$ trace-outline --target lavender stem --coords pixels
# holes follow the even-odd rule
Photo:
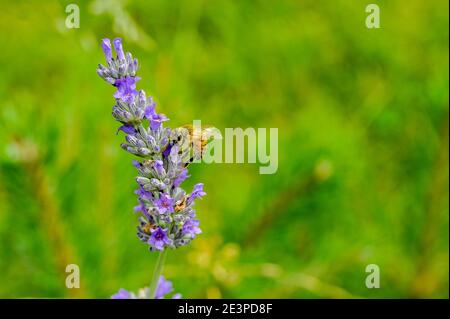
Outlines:
[[[165,260],[167,253],[167,249],[163,249],[165,250],[161,251],[158,257],[155,268],[153,274],[152,280],[149,289],[149,298],[151,299],[155,299],[156,292],[160,278]]]

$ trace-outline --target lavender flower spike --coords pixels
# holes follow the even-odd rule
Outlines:
[[[135,208],[138,218],[137,234],[139,239],[148,245],[150,251],[164,251],[168,248],[176,248],[186,245],[201,233],[194,209],[194,200],[205,195],[202,183],[196,184],[191,194],[186,193],[180,186],[189,176],[183,160],[191,150],[184,150],[172,136],[170,128],[164,127],[164,123],[169,120],[166,116],[156,111],[156,104],[152,97],[147,97],[144,90],[136,90],[138,61],[128,52],[124,53],[121,39],[117,38],[112,41],[116,56],[112,54],[111,43],[110,39],[103,39],[101,44],[106,58],[107,66],[99,65],[97,69],[98,75],[118,90],[114,93],[115,103],[112,112],[113,117],[120,123],[119,131],[125,133],[125,142],[120,145],[123,149],[140,159],[132,161],[137,170],[137,178],[138,188],[135,192],[138,196],[138,204]],[[125,296],[125,292],[121,291],[118,295]]]

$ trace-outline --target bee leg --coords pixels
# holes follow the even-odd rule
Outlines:
[[[184,165],[185,168],[189,166],[187,165],[189,165],[194,161],[194,157],[191,157],[188,162],[187,161]]]

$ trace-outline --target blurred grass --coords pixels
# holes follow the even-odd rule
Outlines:
[[[113,91],[95,73],[96,64],[104,60],[99,46],[100,38],[120,36],[140,62],[141,87],[156,98],[159,110],[167,114],[173,127],[198,119],[219,127],[279,127],[279,169],[276,175],[259,175],[257,165],[218,164],[193,166],[186,188],[202,180],[208,195],[197,207],[204,233],[189,246],[169,253],[165,274],[185,297],[286,297],[290,298],[395,297],[448,297],[448,175],[448,2],[441,0],[425,1],[380,1],[382,29],[365,29],[365,1],[204,1],[80,1],[81,29],[65,29],[65,6],[74,1],[0,1],[0,36],[2,46],[0,63],[0,297],[108,297],[121,287],[133,290],[148,284],[156,258],[135,237],[136,218],[133,214],[135,183],[131,157],[119,148],[122,137],[114,135],[117,125],[110,115]],[[81,290],[65,289],[65,263],[79,264],[81,271]],[[373,262],[381,267],[381,289],[366,289],[364,267]]]

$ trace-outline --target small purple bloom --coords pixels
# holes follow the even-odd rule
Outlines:
[[[124,54],[122,46],[122,40],[119,38],[115,38],[113,41],[114,47],[117,55],[117,59],[122,60],[124,59]]]
[[[139,290],[137,294],[128,291],[122,288],[119,291],[119,292],[111,296],[112,299],[144,299],[153,298],[153,296],[149,296],[149,289],[150,288],[146,287]],[[157,299],[164,299],[166,295],[173,291],[173,285],[171,281],[167,280],[161,275],[158,282],[154,298]],[[180,293],[175,293],[172,297],[172,299],[179,299],[182,297]]]
[[[164,153],[162,153],[165,158],[167,158],[169,155],[171,151],[172,145],[173,144],[169,144],[165,150],[162,152]]]
[[[141,169],[141,163],[139,161],[135,160],[134,161],[133,159],[132,164],[134,167],[139,169],[140,167]]]
[[[172,244],[172,240],[168,237],[166,233],[162,228],[158,227],[156,230],[152,230],[152,234],[149,239],[148,242],[151,246],[157,250],[158,250],[162,251],[166,245],[168,245]]]
[[[120,126],[118,130],[117,129],[117,134],[120,131],[122,131],[127,134],[132,135],[134,135],[136,132],[136,130],[133,125],[129,124],[125,124],[125,125]]]
[[[106,57],[107,62],[110,62],[112,59],[112,51],[111,46],[110,39],[106,38],[104,39],[102,39],[102,48]]]
[[[141,200],[139,200],[139,205],[135,206],[134,209],[135,212],[141,212],[145,215],[147,215],[148,214],[147,209],[144,202]]]
[[[141,198],[139,199],[147,200],[151,200],[153,197],[151,192],[147,191],[141,186],[136,190],[135,189],[135,194],[139,196]]]
[[[114,85],[115,85],[118,89],[114,95],[115,99],[120,99],[125,102],[127,103],[131,103],[133,102],[135,97],[138,93],[136,89],[136,82],[140,78],[127,76],[128,77],[121,78],[116,80]]]
[[[174,179],[173,185],[174,187],[178,187],[188,176],[188,171],[187,169],[183,169],[181,173]]]
[[[149,120],[151,129],[154,131],[158,130],[163,122],[168,120],[168,119],[164,114],[160,114],[156,113],[155,108],[156,104],[153,102],[145,108],[145,117]]]
[[[165,295],[173,291],[173,287],[172,282],[165,279],[164,276],[161,275],[159,280],[157,288],[155,294],[155,299],[163,299]]]
[[[163,165],[163,161],[159,160],[155,160],[153,166],[153,167],[159,176],[163,176],[167,173],[166,172]]]
[[[193,190],[191,194],[188,199],[188,204],[191,204],[196,198],[200,198],[206,195],[206,194],[203,190],[203,183],[199,183],[195,185]]]
[[[189,237],[194,238],[195,236],[196,235],[201,233],[202,232],[200,228],[198,227],[199,225],[199,221],[197,220],[187,220],[189,221],[185,222],[182,228],[182,231],[183,235],[188,235]]]
[[[122,288],[120,289],[119,289],[118,293],[115,294],[110,297],[113,299],[133,299],[133,294],[126,290]]]
[[[161,193],[160,197],[153,202],[155,206],[157,206],[160,214],[163,214],[167,212],[174,212],[174,207],[175,201],[169,195],[165,193]]]

